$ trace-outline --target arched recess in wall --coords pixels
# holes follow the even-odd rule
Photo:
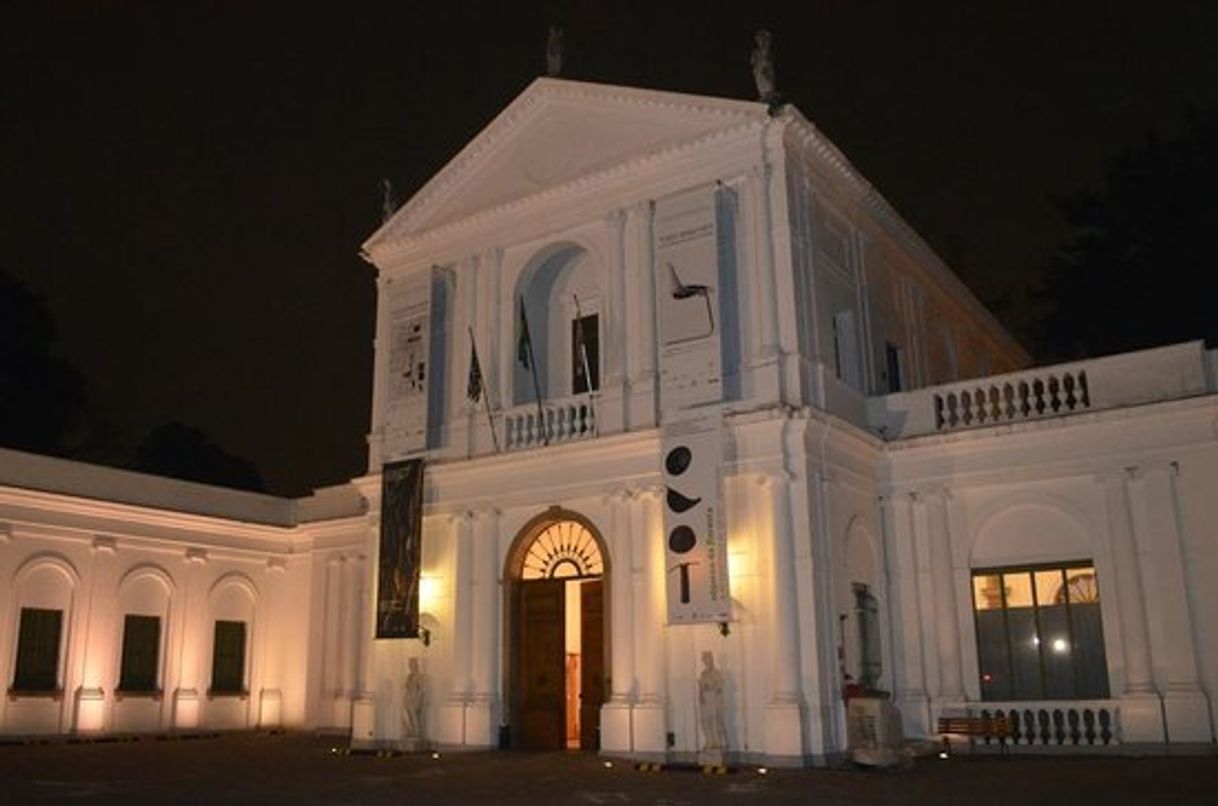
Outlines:
[[[119,581],[116,593],[118,608],[112,654],[116,679],[111,683],[116,691],[130,690],[134,691],[163,690],[165,686],[166,661],[168,650],[171,608],[175,587],[172,576],[161,567],[151,563],[141,563],[130,568]],[[152,639],[143,630],[151,625],[150,619],[155,619],[155,641],[156,670],[154,684],[150,690],[143,687],[132,688],[133,682],[139,683],[144,681],[124,680],[123,658],[125,641]],[[129,629],[133,631],[133,635],[127,635]]]
[[[54,688],[60,690],[65,688],[69,664],[68,651],[71,628],[74,618],[75,595],[80,582],[80,576],[73,564],[65,557],[53,552],[41,552],[31,556],[17,569],[12,578],[13,601],[8,634],[10,641],[6,671],[6,687],[17,689],[29,688],[15,679],[24,610],[39,611],[29,615],[32,621],[35,615],[44,616],[36,632],[45,638],[48,629],[58,630],[58,638],[48,649],[53,649],[57,660],[54,676]],[[48,616],[56,612],[59,616]]]
[[[845,576],[838,588],[839,614],[846,617],[841,621],[845,667],[853,682],[872,688],[878,686],[884,671],[883,631],[885,621],[888,617],[881,581],[878,546],[862,515],[855,515],[849,522],[844,533],[841,560]]]
[[[1081,515],[1062,502],[1046,496],[1005,501],[983,517],[971,541],[969,560],[971,568],[983,568],[1090,559],[1095,555],[1095,543],[1091,536],[1092,530]]]
[[[536,360],[537,380],[543,399],[561,398],[585,391],[583,361],[578,359],[576,328],[582,319],[582,335],[588,356],[593,389],[599,388],[601,346],[606,326],[604,300],[599,278],[598,262],[588,248],[572,241],[560,241],[545,246],[531,257],[520,274],[512,300],[512,399],[515,406],[536,401],[533,373],[519,359],[518,350],[522,348],[520,302],[523,298],[532,347],[531,361]]]
[[[594,523],[580,513],[554,506],[531,519],[518,533],[507,554],[504,569],[504,690],[513,746],[531,749],[558,749],[577,746],[584,750],[595,750],[599,734],[600,707],[608,695],[608,671],[610,667],[610,560],[607,545]],[[577,632],[579,696],[572,697],[569,675],[573,629]],[[579,619],[569,619],[568,602],[578,601]]]
[[[254,649],[259,627],[257,619],[258,591],[252,580],[245,574],[233,571],[221,576],[211,587],[208,597],[208,651],[206,656],[209,660],[208,689],[210,695],[249,694],[253,670]]]

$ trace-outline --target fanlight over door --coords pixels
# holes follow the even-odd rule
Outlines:
[[[549,526],[536,537],[526,553],[521,578],[526,581],[541,579],[566,579],[598,576],[603,573],[603,560],[595,539],[589,530],[578,521],[560,521]]]

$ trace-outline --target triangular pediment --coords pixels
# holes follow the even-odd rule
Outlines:
[[[520,95],[369,239],[365,248],[428,230],[615,166],[766,117],[766,107],[757,103],[553,79],[540,77]]]

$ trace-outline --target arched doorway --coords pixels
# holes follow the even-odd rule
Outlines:
[[[513,747],[532,750],[578,749],[595,752],[599,745],[599,718],[606,691],[605,671],[608,655],[608,599],[606,585],[607,556],[602,539],[589,521],[576,513],[555,507],[532,521],[519,534],[507,559],[508,634],[509,710]]]

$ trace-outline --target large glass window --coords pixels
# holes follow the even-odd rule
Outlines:
[[[1081,699],[1108,698],[1109,691],[1101,621],[1099,594],[1094,567],[1086,562],[1050,566],[975,570],[972,577],[982,699],[987,701]]]
[[[124,621],[120,675],[118,691],[128,693],[141,693],[154,692],[159,688],[157,678],[159,662],[160,617],[127,614]]]
[[[21,692],[53,692],[59,688],[58,675],[62,614],[61,610],[30,608],[21,608],[20,615],[17,655],[12,689]]]
[[[217,620],[215,624],[211,694],[246,694],[244,679],[245,666],[246,626],[245,622]]]

